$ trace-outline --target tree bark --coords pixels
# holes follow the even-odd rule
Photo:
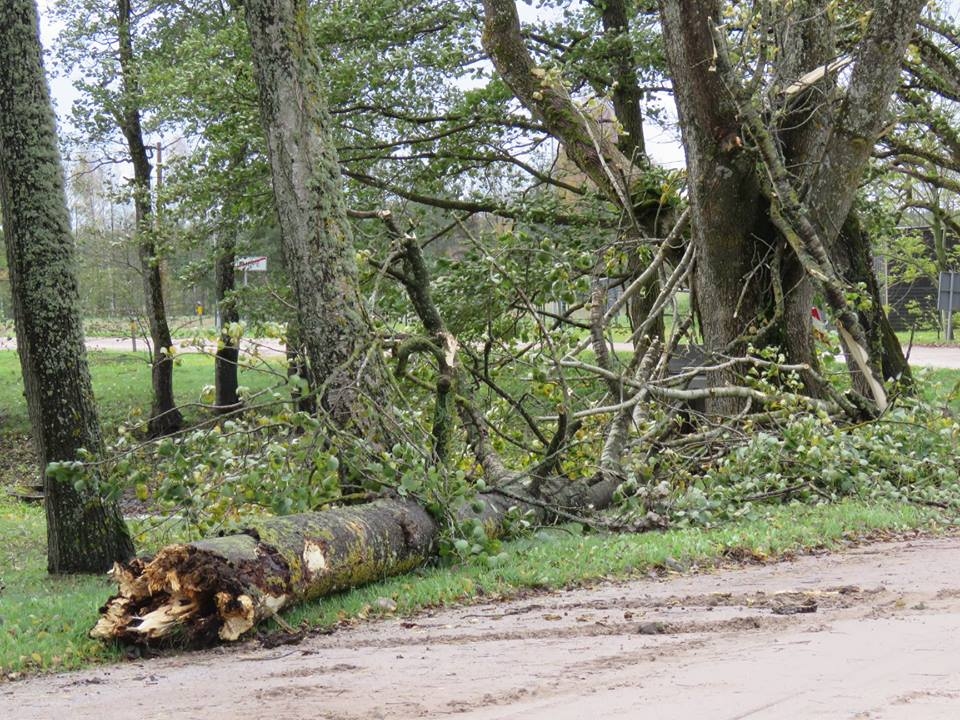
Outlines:
[[[100,610],[101,616],[90,634],[95,638],[147,645],[182,644],[200,646],[223,641],[235,641],[262,621],[291,606],[407,572],[436,557],[440,524],[419,505],[412,500],[382,499],[365,505],[268,519],[240,533],[162,549],[156,556],[117,564],[113,572],[119,591]],[[479,495],[483,509],[462,508],[459,516],[477,518],[491,536],[499,535],[506,512],[514,506],[542,520],[550,511],[519,498],[495,491]],[[556,502],[565,507],[603,507],[609,503],[616,485],[609,483],[571,483],[565,480]]]
[[[236,302],[232,294],[235,289],[235,263],[236,257],[234,237],[230,234],[219,236],[215,268],[216,296],[219,317],[221,325],[220,342],[215,357],[215,404],[219,412],[226,412],[236,409],[240,402],[238,395],[238,372],[239,348],[234,336],[226,330],[229,324],[239,322],[240,317]]]
[[[174,432],[183,426],[183,418],[175,403],[173,391],[173,369],[172,340],[166,316],[161,265],[156,239],[151,200],[151,166],[143,134],[139,104],[140,90],[133,49],[131,0],[117,0],[117,27],[122,89],[121,107],[117,111],[116,119],[125,138],[134,171],[134,199],[136,232],[147,319],[151,337],[153,355],[151,376],[153,395],[148,431],[152,438]]]
[[[688,170],[692,233],[697,255],[692,290],[706,348],[711,352],[742,353],[748,337],[759,319],[775,315],[773,287],[780,279],[770,274],[771,261],[780,243],[771,224],[756,174],[755,157],[743,148],[738,110],[731,95],[716,73],[706,71],[713,64],[714,48],[707,18],[721,18],[719,0],[661,0],[661,13],[666,53],[673,83]],[[720,414],[735,414],[741,402],[735,399],[711,400],[707,410]],[[729,373],[716,373],[710,381],[719,386],[731,380]],[[801,363],[812,358],[790,358]]]
[[[796,104],[774,125],[762,128],[755,93],[730,75],[731,68],[719,67],[726,58],[720,31],[712,38],[713,27],[722,17],[720,1],[660,0],[665,42],[674,84],[687,157],[695,240],[699,250],[695,290],[707,345],[714,350],[738,351],[755,326],[780,313],[780,334],[765,339],[788,350],[789,362],[813,364],[809,325],[809,283],[799,272],[799,267],[820,281],[837,319],[856,372],[853,378],[881,409],[885,402],[884,390],[872,375],[878,366],[868,349],[878,344],[869,337],[870,327],[883,334],[882,321],[865,326],[851,309],[844,290],[863,278],[862,270],[870,262],[862,244],[843,248],[840,230],[848,215],[871,149],[883,125],[885,109],[894,90],[905,48],[925,3],[921,0],[873,2],[869,23],[855,50],[855,64],[845,95],[835,103],[836,85],[826,72],[813,93],[790,96]],[[788,81],[806,62],[822,63],[836,55],[831,34],[823,29],[823,2],[795,3],[793,33],[784,33],[785,18],[776,21],[781,44],[776,76]],[[749,150],[741,137],[745,125],[757,149]],[[776,270],[768,262],[771,250],[782,254]],[[839,267],[844,264],[860,277],[849,276]],[[867,350],[868,357],[862,359],[858,345]]]
[[[49,573],[98,572],[133,555],[133,545],[116,504],[45,472],[50,462],[77,460],[79,448],[98,455],[103,447],[86,357],[75,271],[76,265],[53,113],[43,69],[36,8],[33,0],[3,0],[0,4],[0,146],[0,200],[20,359],[33,435],[44,483],[48,549]]]
[[[311,376],[317,385],[321,406],[336,424],[365,426],[370,442],[384,442],[386,432],[378,415],[363,405],[384,408],[387,385],[380,355],[363,313],[363,302],[359,293],[351,231],[342,194],[340,169],[330,133],[331,120],[318,85],[321,70],[310,32],[305,0],[247,0],[244,4],[258,86],[262,124],[266,135],[284,256],[296,300],[300,338],[306,348]]]
[[[146,644],[174,640],[193,645],[235,640],[261,621],[292,605],[413,569],[432,557],[436,549],[438,525],[423,509],[411,501],[383,500],[365,506],[274,518],[239,534],[164,548],[151,561],[139,560],[114,568],[120,591],[101,610],[101,618],[91,632],[91,637]]]

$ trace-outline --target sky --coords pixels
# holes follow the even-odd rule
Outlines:
[[[678,129],[669,119],[676,119],[676,112],[669,98],[664,103],[668,120],[667,127],[662,128],[647,122],[645,139],[647,148],[654,161],[663,166],[673,168],[682,167],[684,163]],[[60,124],[66,123],[72,102],[77,96],[70,79],[58,76],[52,72],[52,65],[48,59],[48,77]],[[48,9],[54,0],[37,0],[41,15],[41,39],[45,49],[53,46],[58,29],[49,17]],[[532,19],[544,11],[520,1],[518,8],[522,19]],[[954,18],[960,10],[960,0],[941,0],[940,6],[946,8]]]
[[[78,94],[74,87],[71,78],[64,77],[56,71],[55,63],[51,55],[60,26],[52,21],[49,15],[49,10],[55,0],[36,0],[40,16],[40,28],[41,44],[45,52],[44,65],[57,120],[59,134],[62,142],[65,135],[65,130],[69,130],[71,107]],[[106,167],[103,172],[116,172],[115,181],[119,181],[121,176],[132,174],[132,170],[122,170],[117,165],[112,171]],[[69,163],[65,169],[67,176],[68,194],[71,183]],[[61,152],[67,153],[63,159],[69,160],[68,152],[61,141]]]
[[[665,167],[679,167],[683,165],[683,155],[679,140],[679,133],[674,129],[665,131],[648,123],[645,140],[647,147],[654,160]],[[56,74],[51,58],[47,57],[47,73],[53,99],[61,127],[67,123],[72,103],[78,96],[70,79]],[[42,44],[45,49],[51,48],[54,44],[59,27],[50,18],[49,9],[55,0],[36,0],[41,14],[40,23]],[[538,10],[531,6],[519,1],[518,9],[523,20],[533,18]],[[676,117],[670,102],[669,113],[671,117]]]
[[[53,23],[49,16],[49,8],[54,0],[36,0],[40,14],[40,25],[41,43],[47,55],[45,59],[46,72],[52,96],[57,112],[58,120],[61,124],[65,122],[71,106],[77,94],[70,79],[58,76],[54,71],[54,66],[48,52],[54,45],[59,26]]]

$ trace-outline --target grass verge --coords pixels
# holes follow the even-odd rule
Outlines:
[[[442,604],[516,594],[531,589],[550,589],[602,580],[638,577],[663,566],[709,567],[726,559],[775,557],[817,548],[832,548],[877,533],[919,530],[933,533],[954,525],[957,519],[933,508],[899,504],[871,504],[851,501],[816,507],[794,505],[772,508],[763,519],[733,523],[712,529],[694,528],[636,535],[582,535],[573,527],[540,531],[531,536],[505,544],[506,560],[494,568],[481,561],[450,567],[435,566],[293,609],[284,616],[287,623],[319,629],[380,614],[393,603],[377,603],[379,598],[391,598],[399,615]],[[92,641],[85,635],[96,620],[99,606],[115,590],[106,577],[49,577],[45,570],[43,510],[8,499],[0,490],[0,682],[33,673],[119,661],[123,648]],[[123,353],[92,353],[91,362],[95,391],[108,428],[149,403],[149,368],[142,358]],[[10,465],[16,434],[28,432],[16,354],[0,351],[0,406],[5,414],[0,432],[0,465]],[[179,403],[196,401],[203,386],[212,382],[212,358],[184,354],[175,376]],[[930,371],[934,384],[925,391],[940,402],[956,403],[957,371]],[[164,527],[139,540],[142,551],[176,539],[176,531]],[[251,369],[243,373],[243,384],[255,387],[274,379]]]
[[[88,356],[94,391],[106,435],[130,417],[143,417],[149,411],[152,393],[149,359],[145,352],[90,351]],[[30,431],[18,356],[15,351],[0,351],[0,408],[3,412],[2,433],[27,435]],[[214,383],[214,358],[210,355],[195,353],[182,353],[177,356],[174,372],[174,386],[176,403],[186,406],[199,402],[202,389]],[[263,360],[257,360],[252,367],[241,366],[239,373],[240,385],[255,391],[276,383],[280,380],[282,369]]]
[[[944,331],[936,329],[922,329],[913,331],[899,331],[895,333],[905,351],[911,343],[918,346],[922,345],[937,346],[954,346],[958,344],[958,339],[950,340],[947,339]]]
[[[552,528],[505,544],[507,560],[495,568],[479,561],[452,567],[430,567],[292,609],[284,618],[290,624],[320,629],[385,613],[380,598],[393,599],[397,614],[409,614],[423,608],[475,599],[508,596],[531,589],[551,589],[609,579],[640,577],[663,566],[709,567],[727,559],[765,559],[821,548],[835,548],[878,532],[939,531],[955,522],[938,511],[907,505],[870,505],[846,502],[818,507],[795,506],[774,508],[765,519],[732,524],[713,529],[692,528],[636,535],[580,535],[576,528]],[[0,499],[0,575],[5,586],[0,595],[0,680],[16,679],[27,674],[118,661],[123,655],[122,648],[87,639],[86,633],[96,620],[98,608],[114,590],[105,577],[47,577],[43,549],[42,510]]]

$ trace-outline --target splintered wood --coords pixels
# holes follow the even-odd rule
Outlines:
[[[119,590],[101,609],[101,617],[90,633],[94,638],[144,644],[172,643],[198,646],[237,639],[268,617],[272,617],[285,607],[415,568],[433,555],[438,527],[426,512],[413,502],[383,500],[363,506],[270,519],[244,533],[163,548],[154,558],[138,558],[128,564],[117,564],[113,571]]]

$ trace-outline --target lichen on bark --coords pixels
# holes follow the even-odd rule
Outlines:
[[[103,446],[86,357],[75,274],[74,244],[71,235],[53,112],[43,68],[36,9],[33,0],[1,0],[0,5],[0,145],[0,198],[19,352],[31,426],[44,484],[48,547],[48,570],[53,573],[96,572],[133,555],[132,543],[116,504],[87,489],[80,489],[45,470],[51,462],[76,460],[80,449],[99,454]]]

